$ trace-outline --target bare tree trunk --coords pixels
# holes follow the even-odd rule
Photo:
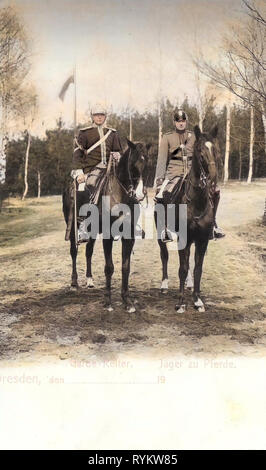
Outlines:
[[[6,171],[6,164],[5,145],[5,138],[2,136],[0,136],[0,184],[1,184],[5,183]]]
[[[24,191],[22,198],[22,200],[24,200],[28,192],[28,169],[29,153],[31,141],[31,136],[29,131],[28,133],[28,139],[26,153],[25,162],[24,179],[25,188]]]
[[[38,197],[37,195],[38,199],[39,199],[41,195],[41,176],[40,171],[37,172],[38,178]]]
[[[251,183],[253,172],[253,156],[254,136],[254,109],[252,106],[250,109],[250,141],[249,160],[249,170],[247,182],[249,184]]]
[[[129,121],[129,140],[132,141],[133,139],[133,135],[132,120],[132,112],[130,108]]]
[[[238,176],[239,181],[241,181],[242,167],[242,153],[241,140],[239,143],[239,178]]]
[[[224,171],[224,182],[225,184],[228,180],[229,174],[228,167],[229,169],[229,164],[230,144],[230,127],[231,123],[230,114],[230,106],[228,103],[226,106],[226,139],[225,152]]]
[[[264,212],[262,221],[265,226],[266,224],[266,197],[265,200]]]
[[[202,133],[203,131],[203,113],[201,107],[199,109],[199,127],[201,131]]]
[[[162,136],[162,126],[161,109],[161,100],[159,101],[158,110],[158,147],[160,147],[161,140]]]
[[[162,133],[162,120],[161,116],[162,94],[162,60],[161,39],[161,22],[159,21],[158,41],[159,51],[159,83],[158,104],[158,150],[159,148],[161,143]]]
[[[6,145],[8,140],[7,135],[7,116],[8,114],[5,102],[6,102],[6,97],[4,92],[1,97],[0,108],[1,119],[0,130],[0,183],[5,183],[6,177]]]
[[[266,114],[262,113],[262,119],[264,130],[264,144],[265,156],[266,154]]]

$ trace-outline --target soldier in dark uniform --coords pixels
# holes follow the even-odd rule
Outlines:
[[[105,109],[101,105],[97,105],[92,111],[91,116],[93,122],[91,126],[81,129],[76,140],[76,146],[73,154],[72,173],[72,177],[77,177],[78,183],[84,183],[86,176],[97,164],[101,163],[106,165],[109,159],[110,152],[121,152],[122,148],[118,134],[116,130],[106,126],[105,124],[107,113]]]
[[[72,178],[76,179],[79,186],[79,191],[85,190],[85,182],[92,169],[93,169],[100,164],[101,168],[106,167],[110,156],[111,151],[119,154],[122,150],[119,136],[116,130],[106,126],[105,122],[106,122],[107,113],[105,109],[102,105],[96,105],[92,110],[91,114],[92,122],[91,126],[81,129],[75,141],[76,144],[73,155],[72,168],[71,174]],[[85,221],[83,221],[79,224],[78,235],[79,242],[86,241],[88,240],[88,235],[85,226]]]
[[[159,149],[155,178],[157,194],[156,192],[155,202],[164,202],[164,191],[166,187],[173,182],[172,188],[178,181],[178,179],[186,175],[191,168],[193,151],[195,140],[194,132],[187,129],[188,119],[187,114],[181,109],[176,109],[173,114],[173,118],[175,129],[163,135]],[[166,243],[173,240],[170,231],[166,228],[162,236],[162,241]],[[215,238],[219,238],[225,236],[221,229],[219,229],[215,220],[214,235]]]

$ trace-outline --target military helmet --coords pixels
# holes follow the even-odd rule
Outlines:
[[[106,116],[107,116],[107,111],[105,107],[102,103],[97,103],[92,107],[91,112],[92,117],[95,114],[102,114]]]
[[[180,108],[178,108],[174,110],[173,117],[174,121],[185,120],[187,121],[188,119],[188,117],[184,110]]]

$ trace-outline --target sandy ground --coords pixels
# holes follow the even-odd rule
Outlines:
[[[52,362],[59,360],[87,360],[91,357],[112,360],[122,354],[137,357],[165,357],[171,354],[198,357],[211,354],[212,358],[227,356],[263,357],[266,352],[265,261],[265,230],[258,222],[263,213],[265,196],[266,182],[262,181],[251,185],[232,183],[222,188],[222,197],[217,218],[227,234],[223,240],[210,242],[205,261],[202,283],[202,296],[207,308],[205,313],[198,314],[193,308],[189,292],[187,292],[189,307],[185,314],[177,314],[174,309],[178,292],[177,272],[178,268],[177,252],[170,249],[169,270],[169,293],[164,295],[160,293],[161,267],[157,240],[137,240],[132,259],[130,285],[137,312],[129,315],[123,308],[120,297],[121,271],[121,242],[114,244],[115,272],[113,278],[113,313],[103,309],[104,266],[101,240],[96,242],[93,264],[95,289],[85,288],[85,246],[79,249],[78,266],[80,288],[76,293],[70,290],[71,261],[68,243],[64,241],[65,224],[61,213],[61,197],[46,197],[39,200],[29,199],[24,202],[12,198],[1,214],[0,254],[1,272],[0,297],[0,359],[2,364],[10,364]]]

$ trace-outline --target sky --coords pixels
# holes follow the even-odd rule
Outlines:
[[[109,110],[120,111],[128,106],[137,111],[154,110],[161,90],[161,95],[179,104],[187,95],[191,101],[196,101],[197,95],[194,70],[191,59],[197,49],[201,48],[205,56],[216,60],[216,48],[220,45],[222,35],[241,14],[241,0],[36,0],[20,0],[12,1],[0,0],[0,7],[8,5],[16,6],[30,36],[32,45],[32,70],[28,79],[35,84],[39,99],[39,111],[36,127],[40,130],[54,125],[60,115],[69,126],[73,121],[73,84],[68,90],[63,103],[59,100],[58,95],[63,84],[76,66],[77,107],[78,121],[85,124],[88,120],[90,107],[97,102],[103,102]]]

